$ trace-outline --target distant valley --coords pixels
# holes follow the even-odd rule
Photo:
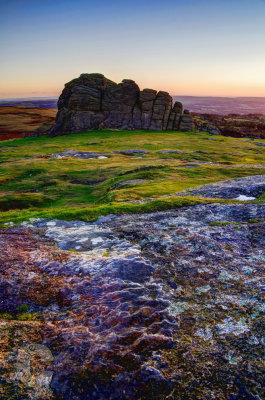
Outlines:
[[[173,99],[183,102],[184,107],[195,113],[203,113],[223,115],[234,114],[265,114],[265,97],[234,97],[236,98],[228,97],[208,97],[186,96],[173,96]]]

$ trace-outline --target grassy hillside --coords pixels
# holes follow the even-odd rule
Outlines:
[[[20,106],[10,107],[0,107],[0,140],[5,140],[13,138],[19,138],[24,137],[24,135],[34,134],[35,132],[44,133],[54,123],[57,110],[56,109],[27,107]]]
[[[192,204],[199,202],[210,202],[214,200],[190,197],[160,197],[202,184],[252,175],[265,174],[265,169],[250,166],[257,165],[265,165],[265,147],[258,144],[263,141],[216,136],[202,133],[123,131],[94,131],[53,138],[45,136],[5,141],[0,144],[0,207],[1,212],[0,224],[9,221],[17,222],[33,217],[53,217],[71,219],[76,218],[90,220],[102,214],[154,210]],[[73,157],[57,159],[49,156],[66,149],[104,153],[108,153],[107,158],[101,159],[78,159]],[[123,155],[117,152],[131,149],[146,150],[148,154]],[[152,198],[158,199],[144,204],[132,204],[127,202]],[[122,181],[145,180],[138,182],[121,185]],[[175,153],[162,153],[167,150],[179,151]],[[204,161],[205,164],[192,164]]]

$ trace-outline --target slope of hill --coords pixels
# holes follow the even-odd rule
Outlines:
[[[3,141],[0,148],[0,243],[1,257],[0,270],[1,400],[33,399],[169,400],[190,399],[198,400],[217,399],[259,400],[264,397],[264,310],[262,277],[264,273],[265,221],[265,141],[217,136],[198,132],[92,131],[51,138],[44,136]]]
[[[162,197],[202,184],[247,176],[264,174],[265,146],[262,140],[238,139],[201,133],[126,131],[90,131],[82,133],[53,138],[44,135],[39,137],[20,139],[2,142],[0,150],[0,174],[1,187],[0,206],[2,210],[2,220],[22,219],[35,216],[55,216],[87,219],[105,213],[174,206],[180,204],[189,204],[190,199],[179,197]],[[152,205],[127,203],[134,201],[144,201],[149,198],[161,199]],[[18,208],[24,211],[10,211]],[[193,204],[196,199],[191,199]]]
[[[1,120],[0,125],[0,140],[6,140],[12,138],[19,138],[36,134],[37,135],[45,133],[54,123],[57,110],[49,108],[36,108],[18,106],[14,107],[7,107],[0,107],[0,116]]]

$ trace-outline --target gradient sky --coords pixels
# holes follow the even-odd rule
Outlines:
[[[66,82],[83,73],[100,72],[118,83],[124,78],[134,79],[141,88],[149,87],[168,91],[172,94],[188,95],[237,96],[265,96],[265,0],[75,0],[0,0],[0,98],[34,96],[58,95]]]

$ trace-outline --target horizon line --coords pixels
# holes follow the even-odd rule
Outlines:
[[[211,95],[193,95],[177,94],[173,94],[170,96],[175,97],[181,97],[208,98],[228,98],[235,99],[246,98],[250,98],[265,99],[265,96],[235,96],[229,95],[225,96],[215,95],[217,96]],[[32,100],[37,99],[41,100],[42,99],[58,99],[60,95],[56,96],[52,95],[50,96],[37,96],[17,97],[12,97],[6,98],[8,97],[1,98],[0,96],[0,101],[23,100],[31,99]]]

